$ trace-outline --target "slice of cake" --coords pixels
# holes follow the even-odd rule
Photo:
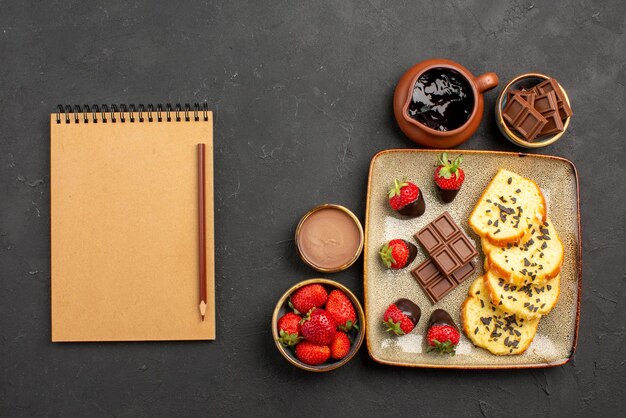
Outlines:
[[[500,247],[485,245],[484,249],[486,254],[486,264],[489,270],[496,272],[503,278],[516,285],[523,286],[529,284],[542,285],[547,281],[557,276],[560,272],[564,256],[564,249],[552,222],[550,219],[543,222],[534,222],[529,224],[529,231],[519,243],[509,244],[505,247]]]
[[[515,243],[520,241],[526,233],[529,224],[545,220],[547,210],[544,196],[536,183],[507,170],[501,169],[491,181],[481,196],[469,218],[469,225],[476,233],[494,245],[499,246],[504,246],[508,243]]]
[[[514,355],[523,353],[533,340],[539,323],[540,318],[530,319],[518,318],[515,314],[504,311],[501,305],[497,306],[492,303],[483,276],[475,280],[470,288],[468,297],[461,308],[461,316],[464,332],[474,345],[486,349],[495,355]]]
[[[541,285],[528,284],[524,286],[518,286],[510,283],[493,271],[487,271],[483,277],[492,302],[503,310],[512,313],[521,318],[530,319],[535,319],[547,314],[554,307],[558,300],[560,292],[560,275]]]

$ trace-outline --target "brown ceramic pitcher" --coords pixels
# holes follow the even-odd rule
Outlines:
[[[498,78],[495,73],[489,72],[476,77],[460,64],[446,59],[431,59],[419,63],[410,68],[401,78],[396,87],[394,95],[394,113],[396,120],[404,134],[408,136],[411,140],[423,146],[433,148],[449,148],[457,146],[467,140],[477,129],[483,116],[484,104],[483,93],[497,86]],[[460,127],[446,131],[441,131],[433,129],[412,118],[407,111],[411,100],[414,87],[419,77],[427,71],[436,68],[451,69],[462,75],[467,81],[472,90],[474,98],[474,105],[468,120]]]

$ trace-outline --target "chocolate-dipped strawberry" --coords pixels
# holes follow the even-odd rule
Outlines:
[[[439,165],[435,168],[434,175],[434,180],[437,186],[438,194],[441,200],[445,203],[449,203],[453,201],[461,187],[465,178],[464,170],[459,167],[462,162],[462,156],[458,156],[454,161],[449,161],[446,151],[438,156],[438,161]]]
[[[455,351],[460,339],[460,332],[449,313],[442,309],[436,309],[431,315],[428,326],[427,334],[428,352],[436,352],[440,354],[446,353],[451,355],[455,355]]]
[[[401,181],[396,179],[388,194],[389,202],[392,209],[402,215],[413,218],[422,215],[425,211],[425,202],[422,194],[418,186],[405,180]]]
[[[382,261],[386,267],[395,270],[404,268],[412,262],[416,257],[418,249],[415,245],[407,241],[400,239],[393,239],[382,246],[379,252]]]
[[[383,323],[386,327],[386,331],[398,335],[404,335],[410,333],[415,327],[419,321],[421,316],[421,310],[415,303],[408,299],[402,298],[399,299],[388,307],[384,314]]]

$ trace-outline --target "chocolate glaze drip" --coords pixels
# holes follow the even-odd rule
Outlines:
[[[401,215],[413,218],[420,216],[425,212],[425,202],[422,194],[420,190],[417,200],[409,204],[398,210]]]
[[[402,241],[408,246],[409,250],[409,257],[408,257],[406,265],[408,265],[412,263],[416,257],[418,251],[417,246],[405,240]]]
[[[408,299],[402,298],[395,302],[395,304],[399,310],[401,310],[412,322],[415,326],[419,322],[421,315],[421,309],[415,303]]]
[[[450,190],[442,189],[437,186],[438,194],[442,202],[447,203],[448,203],[452,202],[455,198],[459,191],[459,189],[455,190]]]
[[[431,315],[428,326],[428,329],[434,325],[448,325],[453,327],[458,330],[458,328],[452,318],[448,312],[442,309],[436,309]]]

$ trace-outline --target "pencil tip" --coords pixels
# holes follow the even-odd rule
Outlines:
[[[202,317],[202,321],[206,320],[205,319],[205,316],[204,315],[200,316]]]

